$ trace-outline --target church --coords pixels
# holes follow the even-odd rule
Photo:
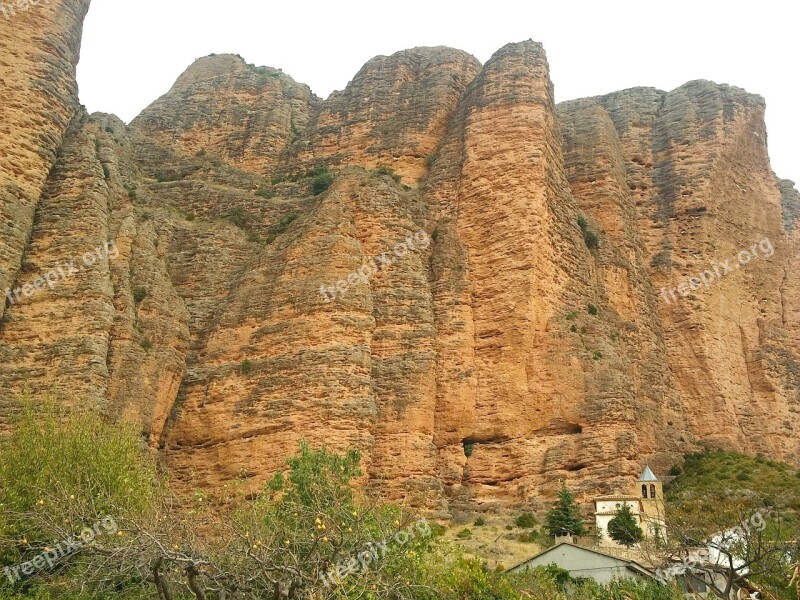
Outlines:
[[[623,548],[620,544],[611,538],[608,533],[608,524],[615,516],[623,504],[628,505],[639,526],[643,531],[645,540],[652,541],[660,538],[666,540],[665,509],[663,495],[663,482],[656,477],[648,465],[633,486],[631,495],[619,494],[601,496],[594,498],[595,516],[595,530],[600,546]]]

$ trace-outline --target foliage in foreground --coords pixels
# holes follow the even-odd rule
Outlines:
[[[0,600],[93,600],[112,597],[124,600],[217,600],[238,598],[480,600],[514,600],[524,598],[544,600],[588,599],[677,600],[676,590],[652,583],[645,585],[626,581],[603,586],[570,578],[568,573],[551,566],[515,576],[492,571],[438,538],[434,524],[394,506],[371,503],[352,485],[361,475],[359,453],[337,454],[302,443],[298,454],[287,461],[285,470],[274,477],[255,499],[207,510],[198,506],[175,509],[136,430],[84,412],[70,412],[52,404],[28,406],[14,423],[14,434],[0,442],[3,460],[0,466],[0,568],[30,560],[49,545],[110,514],[119,525],[119,535],[102,535],[76,552],[16,583],[0,578]],[[564,489],[550,525],[572,527],[574,501]]]

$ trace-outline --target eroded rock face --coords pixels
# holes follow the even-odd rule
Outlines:
[[[669,93],[644,87],[555,106],[544,49],[532,41],[504,46],[485,66],[463,52],[445,48],[418,48],[369,61],[346,88],[323,102],[285,74],[229,55],[201,58],[128,127],[111,115],[79,113],[73,75],[85,3],[49,4],[50,49],[63,48],[56,61],[37,58],[39,34],[9,28],[22,69],[1,68],[25,102],[4,104],[0,260],[0,283],[13,288],[72,261],[70,276],[6,306],[0,324],[0,423],[13,409],[14,394],[62,388],[66,396],[140,424],[153,449],[164,454],[179,483],[211,492],[242,476],[256,488],[294,452],[301,438],[339,450],[355,446],[364,454],[364,485],[376,493],[447,513],[458,507],[491,504],[516,505],[550,495],[565,480],[580,493],[614,492],[649,462],[661,472],[701,441],[798,463],[800,356],[799,193],[769,169],[761,98],[728,86],[694,81]],[[751,260],[686,294],[684,282],[744,252]],[[334,179],[328,189],[318,181],[325,165]],[[46,78],[32,65],[51,64]]]
[[[78,109],[75,69],[78,61],[83,18],[88,10],[89,0],[55,0],[14,10],[14,3],[6,7],[0,22],[0,80],[2,84],[2,125],[0,129],[0,294],[17,280],[40,195],[62,144],[64,134]],[[0,319],[5,311],[5,303],[0,301]]]
[[[315,105],[319,102],[307,86],[299,84],[279,70],[247,64],[239,55],[216,55],[199,59],[180,76],[170,91],[145,109],[132,124],[152,141],[186,157],[200,151],[214,153],[233,166],[261,175],[273,174],[282,156],[308,123]],[[226,89],[224,99],[219,93]]]

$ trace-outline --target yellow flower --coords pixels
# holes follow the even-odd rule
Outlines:
[[[44,501],[40,499],[37,503],[37,505],[42,506],[44,505]]]
[[[326,543],[328,542],[328,537],[326,536],[322,538],[322,541]]]
[[[118,537],[122,537],[124,535],[123,531],[118,531],[117,534]]]
[[[70,495],[69,499],[72,500],[76,499],[75,498],[75,496],[74,495]]]
[[[394,524],[397,526],[401,525],[400,524],[400,521],[399,520],[395,520]]]

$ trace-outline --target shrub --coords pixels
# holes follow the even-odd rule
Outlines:
[[[471,539],[472,537],[472,533],[470,529],[466,528],[460,531],[455,535],[459,539]]]
[[[680,475],[682,472],[681,466],[675,465],[673,466],[672,466],[669,472],[669,475],[672,476],[676,477]]]
[[[386,166],[379,166],[375,171],[376,175],[383,176],[389,175],[396,183],[400,183],[401,179],[402,179],[400,175],[396,174],[392,169]]]
[[[587,220],[584,215],[579,215],[577,222],[581,231],[585,234],[588,229],[588,224]]]
[[[305,176],[309,178],[315,177],[329,173],[329,167],[326,165],[320,165],[313,168],[306,172]]]
[[[474,448],[474,444],[465,442],[463,445],[464,453],[466,457],[470,457],[472,455]]]
[[[536,517],[530,513],[524,513],[516,518],[515,523],[518,527],[523,528],[530,529],[535,527],[538,523]]]
[[[431,235],[431,239],[435,242],[439,239],[440,235],[440,232],[438,228],[435,228],[432,233]]]
[[[22,399],[22,412],[12,417],[13,434],[0,440],[0,505],[3,509],[0,519],[0,554],[4,553],[4,540],[26,538],[31,541],[28,550],[17,548],[13,551],[24,554],[42,542],[63,540],[63,519],[72,517],[76,524],[81,522],[80,517],[102,518],[108,516],[118,519],[146,513],[162,488],[156,476],[155,464],[142,441],[136,425],[123,423],[114,423],[91,411],[70,409],[62,399],[48,397],[42,400]]]
[[[426,168],[430,169],[432,167],[436,160],[437,156],[435,153],[431,153],[426,156],[425,163]]]
[[[275,198],[276,194],[277,193],[272,190],[263,188],[258,190],[255,193],[256,195],[263,198],[268,199]]]
[[[110,169],[109,169],[108,165],[104,163],[102,166],[103,173],[106,180],[110,179],[111,175]]]
[[[149,352],[153,347],[153,342],[148,338],[146,338],[141,341],[140,345],[145,351]]]
[[[590,231],[584,232],[584,239],[586,246],[591,250],[596,250],[599,246],[599,239],[596,233]]]
[[[135,303],[138,304],[142,302],[148,294],[147,288],[143,287],[136,287],[133,291],[133,298]]]
[[[602,359],[603,355],[601,351],[595,351],[593,355],[593,359],[595,360],[599,360]]]
[[[245,210],[241,207],[234,207],[225,214],[225,218],[233,224],[238,227],[244,229],[246,226],[248,220],[248,216]]]
[[[334,177],[329,173],[324,173],[316,176],[312,181],[312,193],[315,195],[319,195],[323,193],[328,190],[334,181]]]
[[[277,237],[285,232],[288,228],[300,215],[292,214],[282,218],[275,224],[269,228],[268,233],[267,243],[272,243]]]
[[[574,321],[577,316],[577,311],[571,311],[571,312],[567,314],[566,319],[570,321]]]
[[[483,526],[487,523],[486,522],[483,516],[479,516],[474,522],[474,526],[479,527]]]
[[[252,362],[248,359],[246,359],[241,362],[239,370],[240,374],[245,375],[251,373],[252,369]]]
[[[590,303],[587,307],[587,312],[591,315],[595,316],[599,313],[597,306]]]
[[[206,150],[204,149],[200,149],[195,153],[195,157],[199,157],[198,158],[206,156]]]

